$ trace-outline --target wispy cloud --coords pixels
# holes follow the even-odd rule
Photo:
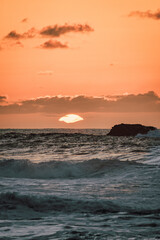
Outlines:
[[[49,40],[40,45],[40,48],[44,49],[48,49],[63,48],[68,48],[68,46],[67,45],[60,42],[61,41],[54,40],[56,41]]]
[[[53,71],[47,70],[45,71],[40,71],[36,74],[41,75],[52,75],[53,73]]]
[[[16,41],[15,44],[15,45],[20,47],[24,47],[24,46],[20,41]]]
[[[91,28],[88,24],[82,25],[83,24],[78,24],[70,25],[66,24],[61,26],[57,25],[44,27],[40,32],[41,35],[51,37],[59,37],[61,35],[65,34],[69,32],[89,32],[94,31],[93,28]]]
[[[0,105],[0,114],[11,114],[34,113],[61,114],[65,114],[73,112],[77,113],[98,112],[160,112],[160,97],[155,94],[152,90],[151,92],[136,95],[132,94],[124,95],[114,96],[115,100],[111,97],[90,97],[82,95],[73,97],[69,96],[55,96],[41,97],[33,99],[23,101],[13,104],[9,104],[4,106]]]
[[[155,12],[153,12],[149,10],[147,11],[141,12],[143,11],[133,11],[127,16],[132,17],[137,16],[141,18],[151,18],[156,20],[160,20],[160,10],[159,9]]]
[[[2,51],[6,49],[17,48],[23,48],[24,46],[22,42],[18,39],[14,41],[5,42],[7,41],[2,41],[0,47],[0,52],[2,49]]]
[[[10,32],[4,37],[8,39],[13,39],[17,40],[23,38],[23,35],[22,35],[18,33],[14,30]]]
[[[18,33],[14,30],[8,33],[5,37],[5,39],[9,39],[16,40],[23,39],[34,38],[37,34],[37,30],[34,28],[29,29],[28,31],[21,34]]]
[[[28,22],[28,18],[25,18],[21,20],[21,23],[25,23]]]

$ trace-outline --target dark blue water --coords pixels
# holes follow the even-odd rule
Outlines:
[[[0,239],[60,239],[64,240],[83,239],[159,239],[160,235],[160,135],[158,131],[146,136],[132,137],[111,137],[106,135],[108,130],[99,129],[81,130],[62,129],[28,130],[13,130],[0,130]]]

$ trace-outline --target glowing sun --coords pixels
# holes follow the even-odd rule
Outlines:
[[[78,115],[74,114],[68,114],[64,116],[59,119],[59,121],[62,121],[66,123],[74,123],[79,121],[84,120],[83,118]]]

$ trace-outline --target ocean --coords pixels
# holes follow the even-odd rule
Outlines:
[[[115,137],[107,136],[108,130],[104,129],[0,129],[0,239],[5,240],[49,240],[53,239],[62,240],[75,240],[86,239],[97,240],[128,239],[132,240],[137,239],[160,239],[160,134],[159,130],[155,131],[144,136],[128,137]]]

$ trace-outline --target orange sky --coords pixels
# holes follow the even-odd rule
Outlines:
[[[116,122],[139,122],[160,127],[160,30],[160,4],[159,0],[71,0],[0,0],[0,77],[1,81],[0,96],[0,127],[22,127],[88,127],[109,128]],[[85,119],[80,122],[68,125],[58,121],[59,117],[69,113],[78,114]],[[80,98],[80,101],[86,101],[70,107],[71,100],[66,104],[65,96],[75,97],[80,95],[86,96],[85,100]],[[54,98],[57,94],[65,101],[63,110],[57,112]],[[35,100],[43,96],[43,103],[34,102],[35,108],[32,101],[27,105],[27,111],[24,101]],[[117,105],[112,104],[113,98],[108,99],[109,103],[104,100],[112,95],[116,96]],[[103,101],[94,103],[95,97],[99,97]],[[128,99],[123,97],[133,95],[132,102]],[[62,104],[56,103],[60,109],[63,109]],[[119,98],[124,101],[123,105],[119,102]],[[44,96],[50,96],[51,102]],[[21,106],[17,111],[16,104]],[[89,107],[83,109],[84,105]]]

